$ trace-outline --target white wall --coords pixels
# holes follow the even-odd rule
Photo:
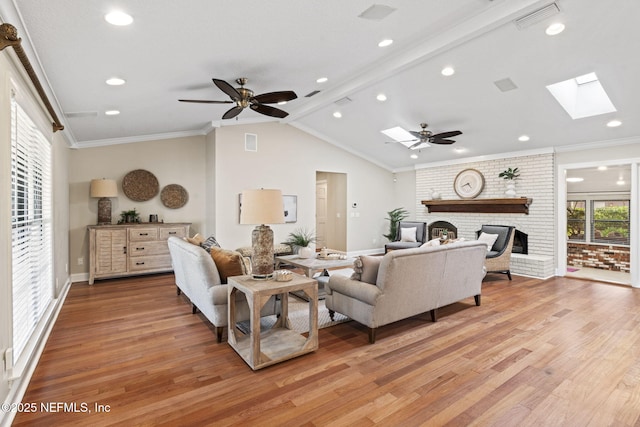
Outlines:
[[[298,223],[273,225],[274,241],[279,242],[285,240],[289,232],[298,227],[315,228],[315,193],[316,171],[345,173],[347,177],[347,251],[356,251],[380,248],[384,245],[382,235],[385,231],[386,212],[394,207],[394,189],[392,173],[313,136],[291,126],[275,123],[238,126],[227,126],[216,129],[216,228],[217,240],[224,246],[250,246],[252,225],[239,225],[238,196],[242,190],[256,188],[280,188],[284,194],[298,195]],[[244,133],[252,133],[258,136],[258,152],[244,151]],[[350,207],[357,202],[357,208]]]

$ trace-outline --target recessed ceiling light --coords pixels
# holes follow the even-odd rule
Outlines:
[[[415,154],[411,154],[410,157],[412,159],[417,159],[418,157],[418,155],[414,153]]]
[[[114,11],[105,15],[105,20],[109,23],[113,25],[119,26],[123,26],[130,25],[133,21],[132,16],[125,13],[121,11]]]
[[[607,166],[599,166],[597,169],[600,171],[605,171],[607,170]]]
[[[566,181],[571,183],[575,183],[584,181],[584,178],[576,177],[568,177],[570,178],[566,178]]]
[[[333,117],[337,118],[341,118],[342,116],[341,112],[337,111],[333,113]]]
[[[530,140],[530,137],[527,135],[522,135],[518,137],[518,140],[522,142],[525,142]]]
[[[281,101],[276,104],[278,105],[283,105],[287,104],[287,101]]]
[[[467,149],[465,148],[455,148],[454,151],[455,152],[460,154],[463,153],[467,152]]]
[[[381,41],[378,44],[379,47],[386,47],[392,44],[393,42],[393,40],[391,39],[385,39]]]
[[[119,115],[120,113],[120,111],[118,110],[107,110],[106,112],[105,110],[105,115],[112,116]]]
[[[383,102],[387,100],[387,98],[385,94],[381,93],[377,95],[376,98],[378,101]]]
[[[607,123],[608,128],[609,127],[617,127],[621,125],[623,123],[619,120],[612,120]]]
[[[625,181],[623,180],[619,180],[615,182],[617,183],[615,184],[620,185],[625,185]]]
[[[123,85],[127,82],[123,79],[115,77],[114,77],[107,80],[106,79],[106,84],[113,86],[116,86]]]
[[[565,27],[565,25],[561,23],[554,23],[550,25],[549,25],[545,31],[546,35],[553,36],[559,34],[564,31]]]
[[[453,67],[447,66],[441,70],[441,74],[445,76],[450,76],[454,74],[455,73],[455,69]]]
[[[328,78],[326,77],[321,77],[316,80],[317,83],[324,83],[328,81]]]

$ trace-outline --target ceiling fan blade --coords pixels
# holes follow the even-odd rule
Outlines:
[[[433,137],[428,141],[431,143],[435,144],[439,144],[446,145],[455,143],[455,141],[453,140],[437,138],[433,138]]]
[[[297,98],[296,92],[291,91],[281,91],[277,92],[271,92],[258,95],[255,96],[251,99],[259,103],[266,104],[284,102],[293,100]]]
[[[462,132],[457,130],[455,131],[445,132],[433,135],[431,136],[434,138],[438,138],[443,139],[452,137],[457,136],[462,134]]]
[[[233,103],[233,101],[225,101],[205,100],[192,100],[184,99],[180,99],[177,101],[184,102],[199,103],[218,104],[222,104]]]
[[[234,101],[238,101],[242,98],[238,91],[230,85],[230,84],[223,80],[213,78],[212,80],[217,87],[225,93]]]
[[[420,140],[407,148],[412,149],[414,149],[418,147],[423,144],[426,144],[426,147],[422,147],[425,148],[429,146],[428,141],[422,140]]]
[[[230,119],[236,117],[243,109],[242,107],[236,106],[224,113],[224,116],[223,114],[222,119]]]
[[[285,118],[288,114],[288,113],[280,109],[266,105],[260,104],[251,104],[250,107],[253,110],[259,113],[269,116],[280,118]]]

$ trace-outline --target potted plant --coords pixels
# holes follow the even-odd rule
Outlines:
[[[400,221],[408,217],[410,213],[406,209],[402,208],[397,208],[387,212],[388,216],[386,219],[390,221],[389,228],[389,234],[382,235],[390,241],[394,241],[396,237],[397,233],[397,228]]]
[[[120,223],[136,223],[140,222],[139,214],[136,210],[135,208],[133,208],[135,209],[122,211],[120,215],[121,218]]]
[[[298,254],[301,258],[311,258],[313,255],[313,250],[308,246],[318,240],[312,231],[309,231],[304,228],[296,228],[293,232],[289,233],[289,236],[285,243],[293,247]]]
[[[515,184],[515,180],[520,176],[518,167],[512,169],[513,168],[509,168],[498,174],[499,178],[505,179],[507,183],[506,186],[505,197],[512,198],[516,197]]]

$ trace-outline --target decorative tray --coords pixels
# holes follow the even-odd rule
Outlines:
[[[155,175],[148,171],[141,169],[134,170],[126,174],[122,182],[122,187],[125,194],[131,200],[139,202],[150,200],[158,194],[159,188],[159,184]]]
[[[183,207],[187,203],[188,199],[188,193],[186,189],[180,185],[176,184],[169,184],[162,189],[160,197],[162,202],[164,206],[171,209],[175,209]]]

